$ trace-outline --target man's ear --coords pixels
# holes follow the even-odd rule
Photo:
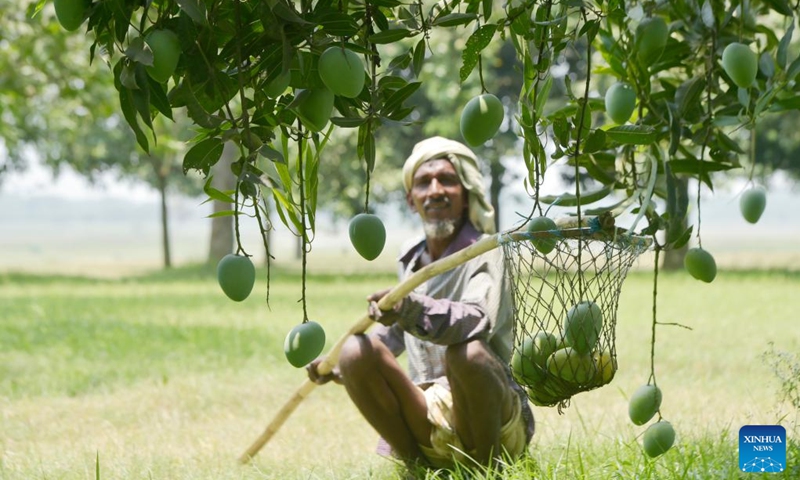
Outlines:
[[[417,211],[412,198],[411,193],[410,191],[406,193],[406,198],[407,204],[413,212]]]

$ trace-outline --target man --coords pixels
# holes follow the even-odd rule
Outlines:
[[[318,384],[333,380],[343,384],[358,409],[391,448],[394,454],[406,462],[447,469],[456,463],[487,465],[505,455],[518,456],[524,453],[533,434],[533,418],[524,392],[513,380],[508,367],[513,342],[511,300],[500,249],[494,249],[426,282],[388,311],[381,311],[376,304],[389,290],[368,296],[370,317],[380,324],[368,333],[349,338],[342,349],[337,368],[328,376],[319,376],[316,369],[321,359],[308,366],[309,377]],[[403,172],[408,205],[419,214],[424,226],[425,238],[404,251],[399,258],[401,280],[430,263],[467,247],[494,230],[494,210],[486,200],[482,179],[474,153],[461,143],[435,136],[418,143],[404,165]],[[404,350],[408,355],[408,375],[396,359]]]

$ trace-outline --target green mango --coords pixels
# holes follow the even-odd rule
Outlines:
[[[717,269],[715,261],[712,255],[702,248],[696,247],[688,250],[684,258],[684,266],[691,276],[706,283],[711,283],[715,278],[717,273]]]
[[[319,58],[318,69],[320,78],[327,88],[336,95],[351,98],[357,97],[361,92],[365,84],[365,78],[366,72],[361,58],[354,51],[338,46],[331,46],[324,51]]]
[[[54,8],[57,19],[63,28],[68,31],[75,31],[81,26],[87,17],[88,11],[91,4],[90,0],[54,0]]]
[[[291,80],[291,72],[287,70],[286,72],[281,73],[267,84],[264,88],[264,93],[270,98],[275,98],[279,96],[285,92],[289,85]]]
[[[558,230],[556,223],[548,217],[541,216],[531,219],[527,226],[527,231],[531,233],[546,231]],[[559,240],[558,238],[552,237],[548,238],[535,238],[531,240],[532,245],[542,254],[546,255],[552,251],[556,246]]]
[[[638,60],[643,67],[648,67],[652,65],[660,58],[664,51],[669,35],[669,29],[664,19],[659,16],[647,18],[641,21],[637,27],[634,36],[634,47]]]
[[[173,32],[165,29],[153,30],[145,36],[145,41],[149,46],[153,55],[153,65],[145,67],[148,73],[154,80],[160,83],[164,83],[172,76],[175,71],[179,61],[181,53],[180,42],[177,35]]]
[[[460,129],[463,137],[468,144],[473,147],[481,145],[490,139],[496,134],[500,127],[504,118],[504,109],[502,104],[498,98],[491,94],[483,94],[475,97],[468,101],[461,113],[460,122]]]
[[[745,191],[740,198],[740,211],[744,219],[750,223],[754,224],[758,222],[765,209],[767,200],[766,195],[766,190],[761,186],[756,186]]]
[[[519,348],[514,350],[511,364],[513,373],[519,384],[523,385],[532,386],[537,384],[544,380],[547,364],[547,360],[557,348],[557,339],[552,333],[541,331],[534,336],[525,338]]]
[[[334,100],[334,94],[326,88],[317,88],[308,90],[299,90],[297,94],[298,103],[296,111],[304,126],[309,130],[313,132],[320,132],[326,127],[329,121],[333,110]]]
[[[724,70],[734,83],[741,88],[749,88],[755,80],[758,69],[758,59],[756,53],[751,50],[749,46],[743,44],[738,42],[733,42],[726,46],[722,55],[722,66]]]
[[[296,326],[289,332],[285,338],[284,345],[284,352],[286,357],[290,364],[297,368],[303,367],[319,356],[323,349],[325,344],[326,338],[325,332],[321,325],[313,321],[307,321]]]
[[[628,411],[630,420],[636,425],[642,425],[648,422],[656,413],[660,407],[662,400],[662,394],[660,389],[655,385],[648,384],[640,386],[633,394],[630,399]]]
[[[225,294],[234,301],[242,301],[248,297],[253,288],[255,280],[255,268],[249,257],[241,256],[232,254],[228,254],[221,259],[217,266],[217,276],[219,285]]]
[[[674,443],[675,437],[675,430],[669,422],[662,420],[648,427],[644,434],[643,441],[644,450],[647,455],[652,458],[656,457],[668,451]]]
[[[596,376],[596,368],[595,363],[591,355],[584,354],[577,351],[571,347],[567,347],[556,351],[547,359],[547,370],[551,374],[569,382],[580,385],[587,384]]]
[[[378,257],[384,248],[386,239],[386,231],[383,223],[379,217],[373,214],[362,213],[353,217],[349,224],[349,236],[351,243],[357,252],[364,258],[371,261]]]
[[[597,344],[603,324],[603,317],[601,309],[595,302],[585,301],[577,304],[570,308],[566,316],[564,324],[564,335],[566,344],[582,354],[587,354],[591,352]]]
[[[605,102],[606,112],[609,118],[617,124],[623,124],[627,123],[636,107],[636,93],[630,85],[624,82],[617,82],[608,89],[605,96]]]

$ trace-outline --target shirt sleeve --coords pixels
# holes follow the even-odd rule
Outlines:
[[[451,345],[478,338],[487,338],[492,327],[495,300],[499,283],[494,277],[492,270],[486,262],[480,262],[477,267],[466,272],[468,277],[461,293],[450,298],[437,298],[412,292],[404,299],[399,315],[398,323],[402,329],[418,338],[440,345]]]

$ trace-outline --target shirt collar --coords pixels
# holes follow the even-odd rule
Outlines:
[[[443,253],[442,258],[461,250],[477,242],[483,234],[476,229],[470,221],[466,221],[463,225],[454,239],[448,246]],[[398,260],[405,270],[411,263],[415,263],[426,247],[426,242],[424,238],[401,253]]]

